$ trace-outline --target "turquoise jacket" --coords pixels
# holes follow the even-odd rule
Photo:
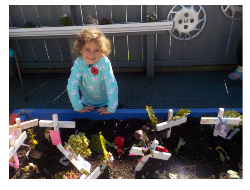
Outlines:
[[[67,89],[70,101],[75,111],[77,111],[83,108],[83,104],[87,106],[101,107],[107,105],[107,111],[114,113],[118,105],[118,89],[117,82],[114,76],[110,61],[107,57],[103,57],[96,63],[90,67],[88,63],[84,62],[83,57],[78,57],[75,61],[73,66],[71,70],[71,74],[68,80]],[[80,97],[79,89],[82,96]]]

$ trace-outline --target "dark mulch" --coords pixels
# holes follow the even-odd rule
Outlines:
[[[242,132],[243,134],[242,126],[239,126],[240,130],[231,140],[227,140],[220,137],[214,137],[213,134],[214,127],[210,125],[200,125],[200,118],[188,117],[187,122],[178,126],[172,127],[171,137],[168,139],[159,139],[159,143],[168,149],[171,156],[167,161],[150,158],[141,171],[137,172],[134,171],[136,163],[141,156],[129,156],[129,151],[133,144],[138,144],[139,141],[134,138],[134,131],[141,129],[141,126],[146,124],[150,120],[129,119],[122,121],[113,119],[107,120],[92,121],[88,119],[75,119],[76,125],[76,129],[60,129],[62,143],[67,142],[68,138],[71,134],[75,134],[75,131],[82,132],[88,137],[93,134],[97,134],[101,131],[105,139],[110,142],[113,142],[115,137],[120,136],[125,137],[124,147],[128,148],[123,156],[119,158],[117,152],[114,148],[108,147],[106,150],[112,153],[114,158],[113,167],[111,170],[106,169],[100,173],[99,179],[115,179],[121,177],[124,179],[170,179],[168,173],[178,174],[178,178],[199,179],[223,179],[230,178],[226,170],[233,170],[237,172],[242,179]],[[20,166],[19,170],[9,166],[9,179],[27,178],[36,179],[44,178],[48,179],[58,172],[67,171],[76,168],[71,163],[67,166],[62,165],[59,161],[63,154],[50,142],[44,137],[44,130],[46,129],[35,126],[34,131],[38,144],[27,160],[26,154],[29,148],[25,146],[21,146],[18,151]],[[92,155],[86,159],[91,165],[91,173],[97,166],[101,166],[100,163],[103,157],[103,153],[97,153],[92,151]],[[222,147],[227,153],[230,158],[223,163],[220,157],[219,152],[214,149],[218,146]],[[39,169],[39,173],[33,172],[25,172],[21,169],[30,163],[37,165]],[[177,156],[173,150],[177,147],[180,137],[186,141],[185,145],[181,147]],[[29,144],[26,138],[25,144]]]

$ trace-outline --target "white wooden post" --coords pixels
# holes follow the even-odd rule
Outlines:
[[[11,134],[12,138],[11,136],[9,140],[10,144],[11,145],[12,145],[9,150],[9,159],[11,159],[11,158],[18,149],[23,143],[24,141],[27,137],[26,131],[24,131],[19,137],[16,141],[15,143],[13,137]]]
[[[59,136],[58,138],[60,138],[59,141],[61,141],[60,134],[59,128],[75,128],[75,122],[73,121],[58,121],[58,116],[57,114],[53,114],[52,117],[53,120],[40,120],[39,122],[39,126],[42,127],[49,127],[54,128],[54,132],[57,131],[58,131]],[[52,144],[53,142],[53,137],[51,136]],[[57,138],[55,141],[56,142],[58,142],[58,140]],[[58,144],[53,144],[56,145]]]
[[[220,123],[220,119],[223,123],[226,122],[226,124],[232,124],[239,125],[239,124],[241,120],[240,118],[226,118],[224,117],[223,119],[224,112],[224,108],[219,108],[218,115],[218,117],[201,117],[200,125],[201,124],[207,124],[212,125],[210,124],[215,124],[215,126]],[[218,134],[216,133],[214,133],[214,136],[218,136]],[[232,137],[231,135],[230,140]],[[236,133],[238,130],[235,132]]]
[[[151,143],[150,147],[152,150],[153,154],[153,158],[152,156],[151,154],[149,154],[145,156],[144,155],[143,151],[142,153],[142,148],[136,147],[132,147],[130,151],[130,154],[134,154],[138,155],[143,156],[140,160],[140,161],[137,165],[135,169],[135,171],[140,171],[141,169],[145,164],[150,157],[152,158],[160,159],[164,160],[168,160],[169,159],[171,155],[170,153],[160,152],[155,150],[159,143],[157,140],[154,140],[152,144]]]
[[[79,178],[82,179],[97,179],[97,177],[101,174],[100,171],[100,167],[96,167],[96,168],[87,178],[85,174],[84,174]]]
[[[186,122],[187,121],[187,117],[185,117],[178,119],[174,121],[175,120],[171,120],[173,116],[173,110],[171,109],[169,109],[168,114],[168,119],[167,121],[156,125],[156,130],[159,131],[169,128],[170,130],[168,131],[167,138],[169,138],[171,134],[171,127],[180,125],[181,124]]]
[[[75,158],[75,154],[73,151],[74,154],[72,154],[72,152],[68,151],[60,144],[58,144],[57,147],[69,160],[79,171],[83,173],[85,169],[84,169],[82,165],[78,164],[80,163],[78,162],[77,161]]]
[[[16,118],[16,124],[14,125],[10,125],[9,128],[9,133],[11,132],[15,132],[17,137],[17,138],[22,134],[22,130],[25,129],[33,127],[38,125],[38,119],[36,119],[25,122],[20,123],[20,118]]]

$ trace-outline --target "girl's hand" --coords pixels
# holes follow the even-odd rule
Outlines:
[[[92,106],[83,106],[83,108],[82,109],[77,111],[77,112],[81,113],[88,112],[92,112],[89,110],[92,110],[96,107]]]
[[[112,113],[108,111],[107,108],[108,107],[101,107],[97,109],[97,113],[98,112],[101,114],[108,114]]]

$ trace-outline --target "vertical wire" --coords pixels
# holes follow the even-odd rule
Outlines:
[[[80,4],[80,9],[82,21],[82,25],[84,25],[83,17],[81,5]]]
[[[156,56],[155,57],[157,61],[157,42],[158,38],[157,40],[157,34],[155,34],[155,52]],[[157,8],[157,4],[155,8],[156,8],[156,21],[157,19],[157,13],[158,15]]]
[[[110,6],[111,18],[111,22],[113,25],[112,13],[112,8],[110,4]]]
[[[95,8],[96,18],[98,21],[97,9],[95,4]]]
[[[63,58],[60,46],[60,43],[59,45],[59,49],[62,61],[63,62],[64,61]]]
[[[233,25],[233,21],[232,19],[231,24],[230,30],[229,34],[227,46],[225,54],[225,58],[227,55],[228,49],[230,42],[231,34]]]
[[[44,41],[45,49],[46,51],[48,60],[50,63],[50,60],[48,52],[46,45],[45,38]]]
[[[35,6],[37,14],[40,27],[41,27],[41,25],[40,18],[38,12],[36,4]]]
[[[25,20],[22,8],[21,4],[20,7],[23,18],[25,24],[26,22],[26,20]]]
[[[113,35],[113,41],[114,53],[114,61],[115,59],[115,40]]]

